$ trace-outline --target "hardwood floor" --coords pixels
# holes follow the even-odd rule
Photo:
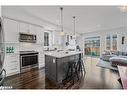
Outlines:
[[[97,62],[98,62],[98,58],[89,58],[91,57],[87,58],[85,63],[86,71],[87,72],[85,76],[85,78],[82,82],[80,86],[80,88],[85,89],[120,89],[122,88],[120,84],[117,80],[119,77],[118,72],[103,68],[99,67],[96,66]]]
[[[76,84],[70,87],[71,90],[73,88],[78,89],[76,88],[81,89],[122,89],[121,85],[120,84],[117,80],[119,77],[118,72],[107,69],[101,68],[96,66],[97,62],[98,62],[98,58],[94,58],[88,57],[87,58],[85,61],[86,74],[84,78],[76,83]],[[39,69],[41,70],[34,69],[36,70],[33,70],[20,74],[8,77],[5,79],[4,86],[12,86],[14,90],[15,89],[59,89],[59,87],[54,84],[54,83],[50,81],[46,78],[45,79],[45,74],[44,69]]]

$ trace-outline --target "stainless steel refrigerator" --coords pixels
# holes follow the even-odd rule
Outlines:
[[[0,16],[0,86],[3,85],[4,80],[6,75],[6,72],[4,68],[3,69],[4,59],[4,54],[5,56],[4,51],[4,38],[3,27],[1,26],[3,26],[2,22],[2,18]]]

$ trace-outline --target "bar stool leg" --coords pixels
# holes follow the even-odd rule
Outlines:
[[[78,68],[78,64],[77,62],[75,69],[77,71],[75,71],[78,81],[79,79]]]
[[[84,73],[86,73],[85,67],[83,63],[83,60],[82,63],[81,61]]]
[[[71,66],[71,67],[72,79],[73,83],[71,84],[74,84],[74,67],[73,69],[74,65],[73,63]]]
[[[66,79],[70,78],[69,77],[69,75],[71,67],[69,64],[67,72],[65,80]]]

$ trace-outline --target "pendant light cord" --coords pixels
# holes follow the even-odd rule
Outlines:
[[[60,11],[61,9],[61,32],[63,32],[63,8],[61,6]]]
[[[75,18],[77,17],[73,16],[74,28],[74,35],[76,35],[75,26]]]

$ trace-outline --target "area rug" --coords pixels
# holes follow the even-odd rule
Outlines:
[[[96,66],[108,69],[115,70],[117,71],[118,70],[117,67],[113,67],[110,62],[104,61],[100,59],[99,60]]]

